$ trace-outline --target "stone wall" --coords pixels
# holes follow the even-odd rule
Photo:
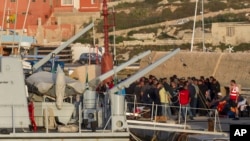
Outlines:
[[[152,74],[158,77],[166,77],[168,78],[175,74],[179,77],[186,77],[193,76],[198,78],[201,76],[209,77],[210,76],[214,76],[220,82],[222,86],[228,86],[231,79],[235,79],[237,83],[241,84],[242,88],[250,88],[250,64],[249,66],[250,60],[250,53],[222,53],[200,52],[179,52],[174,56],[158,67],[146,75]],[[166,52],[152,52],[150,55],[151,61],[148,56],[142,59],[140,63],[140,69],[141,69],[147,66],[166,54]]]

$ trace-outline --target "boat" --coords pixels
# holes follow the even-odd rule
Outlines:
[[[159,122],[151,115],[149,120],[133,120],[127,118],[135,115],[135,112],[129,114],[127,111],[127,103],[125,100],[125,96],[118,93],[121,89],[129,86],[131,83],[140,78],[179,52],[181,49],[176,49],[128,78],[107,91],[103,99],[99,97],[95,90],[96,85],[131,64],[148,55],[150,51],[140,54],[114,69],[105,73],[94,79],[89,81],[87,86],[84,84],[81,86],[86,88],[84,92],[72,102],[72,99],[67,103],[64,98],[72,98],[73,95],[61,96],[42,95],[41,101],[39,101],[34,97],[34,94],[30,95],[26,87],[22,64],[19,57],[0,57],[0,66],[1,70],[0,75],[1,79],[0,86],[1,103],[0,108],[1,113],[0,120],[0,139],[8,141],[15,140],[25,140],[29,141],[34,140],[50,140],[55,141],[59,139],[68,140],[129,140],[130,136],[138,140],[140,139],[134,134],[147,133],[160,139],[164,139],[169,138],[172,132],[179,133],[186,133],[204,135],[211,135],[208,137],[219,137],[227,138],[228,134],[217,130],[209,131],[201,130],[201,127],[193,127],[186,122],[184,124],[172,122]],[[55,80],[60,80],[59,83],[55,82],[54,86],[55,91],[59,94],[64,94],[66,85],[64,81],[65,77],[59,70],[55,76]],[[39,71],[33,74],[39,74]],[[215,119],[220,120],[215,117]]]
[[[1,140],[14,140],[18,139],[27,140],[55,140],[59,139],[70,140],[128,140],[129,136],[129,131],[125,113],[125,99],[123,95],[115,94],[121,88],[129,84],[135,79],[137,79],[157,66],[178,52],[180,50],[177,50],[159,59],[159,61],[149,66],[131,79],[126,80],[126,83],[120,84],[109,90],[108,94],[106,96],[111,100],[109,104],[107,101],[100,101],[106,103],[103,107],[97,102],[99,101],[96,92],[90,89],[84,91],[83,98],[78,99],[75,103],[63,102],[62,98],[58,101],[59,96],[54,96],[54,102],[52,96],[44,96],[47,97],[40,101],[33,101],[32,96],[28,94],[28,92],[26,88],[23,70],[20,58],[16,57],[0,57],[1,73],[0,72],[1,80],[0,86],[1,92],[1,107],[0,126]],[[64,76],[59,73],[56,76],[60,83],[53,84],[60,89],[55,88],[58,93],[64,93],[63,88],[65,89],[65,82],[63,82]],[[113,70],[98,77],[98,81],[102,81],[114,74],[115,70]],[[117,69],[119,70],[134,62],[147,54],[147,52],[133,59],[128,63]],[[75,121],[72,123],[72,113],[77,109],[78,113]],[[97,82],[95,79],[91,82]],[[50,84],[45,84],[42,86]]]
[[[142,77],[179,52],[179,48],[171,51],[155,62],[150,64],[125,80],[119,83],[104,93],[103,97],[97,94],[96,89],[97,85],[114,75],[118,72],[144,57],[149,55],[150,51],[143,53],[120,65],[110,70],[105,70],[106,72],[90,81],[83,83],[67,78],[61,70],[59,66],[56,72],[38,72],[39,68],[52,58],[71,43],[95,25],[91,23],[42,59],[32,66],[31,70],[32,74],[26,79],[24,75],[23,62],[22,58],[18,56],[0,56],[0,113],[0,141],[14,141],[18,140],[23,141],[56,141],[60,140],[69,141],[94,141],[98,140],[103,141],[128,141],[131,137],[134,140],[144,140],[137,137],[137,134],[147,134],[152,140],[156,138],[160,140],[165,140],[170,137],[173,131],[177,133],[195,133],[201,135],[213,135],[227,138],[228,134],[214,130],[212,132],[208,131],[203,131],[198,128],[192,128],[187,124],[168,122],[162,123],[157,121],[151,114],[150,119],[144,121],[127,119],[141,114],[134,112],[131,113],[127,112],[127,103],[125,100],[125,96],[118,93],[123,89],[138,79]]]

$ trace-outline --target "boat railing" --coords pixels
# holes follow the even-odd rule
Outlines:
[[[82,106],[83,105],[79,104],[78,109],[78,121],[73,123],[70,123],[72,116],[68,114],[67,116],[63,116],[63,114],[60,114],[60,118],[56,121],[55,117],[59,115],[55,115],[54,116],[55,112],[52,108],[52,113],[51,112],[51,105],[47,105],[35,106],[33,113],[33,114],[29,111],[25,110],[27,109],[27,105],[20,105],[15,104],[11,105],[0,105],[0,111],[4,110],[8,110],[10,114],[6,115],[0,115],[0,121],[1,119],[0,126],[1,128],[0,133],[5,132],[12,133],[12,134],[24,132],[25,133],[31,132],[46,133],[55,132],[55,131],[60,124],[64,125],[75,124],[74,128],[78,128],[79,134],[81,131],[81,123],[82,119],[81,114],[82,110]],[[71,111],[72,110],[72,106],[68,107],[64,105],[62,109]],[[42,130],[36,131],[34,129],[34,125],[38,130],[38,128]],[[34,119],[34,123],[36,124],[33,124],[31,119]],[[52,126],[53,123],[53,128]]]
[[[133,102],[126,102],[127,106],[125,106],[126,115],[127,117],[133,117],[131,121],[131,118],[126,121],[129,123],[135,123],[134,121],[138,121],[139,125],[141,121],[143,121],[141,124],[153,125],[156,130],[158,126],[164,126],[173,127],[181,129],[186,130],[191,128],[190,124],[187,122],[188,112],[188,108],[184,106],[184,122],[180,120],[180,111],[179,116],[175,115],[172,115],[167,118],[170,118],[161,120],[158,118],[166,115],[159,114],[159,110],[163,108],[168,108],[166,107],[180,109],[180,106],[170,106],[152,103],[150,104],[137,102],[136,96],[129,95],[127,96],[133,97]],[[30,116],[24,117],[18,117],[19,112],[18,108],[24,108],[28,105],[1,105],[0,108],[1,110],[5,110],[10,109],[10,115],[0,115],[0,119],[8,121],[9,128],[12,128],[12,133],[15,133],[17,128],[21,128],[24,132],[32,132],[27,129],[27,123],[21,122],[20,118],[24,121],[29,122],[28,124],[30,125]],[[35,112],[34,118],[38,127],[41,126],[45,129],[41,131],[47,133],[54,130],[49,130],[49,124],[52,119],[55,120],[55,115],[49,113],[50,105],[44,105],[40,107],[39,106],[35,106],[34,114]],[[221,131],[220,121],[218,117],[218,113],[216,109],[189,108],[191,109],[204,110],[209,113],[213,113],[213,117],[209,116],[214,122],[212,122],[213,126],[213,132]],[[82,104],[79,103],[77,112],[78,122],[74,122],[78,127],[79,134],[82,130],[82,123],[83,119],[82,114],[82,110],[84,110]],[[59,117],[68,122],[73,117],[69,116],[59,115],[61,116]],[[0,127],[5,127],[5,123],[2,121]],[[70,107],[66,106],[62,106],[64,110]],[[177,121],[175,117],[179,117]],[[219,129],[217,129],[217,125],[219,125]],[[105,126],[103,122],[103,124],[103,129]],[[61,121],[61,119],[58,120]]]
[[[126,97],[133,97],[133,101],[127,101],[126,111],[126,115],[128,120],[128,123],[136,123],[136,119],[138,122],[144,121],[144,125],[146,120],[148,124],[157,125],[163,125],[163,124],[175,127],[181,128],[184,130],[192,128],[188,123],[188,119],[189,115],[188,110],[204,111],[206,114],[208,125],[210,125],[207,130],[214,132],[222,132],[222,128],[221,128],[219,115],[217,109],[199,108],[193,108],[189,106],[184,106],[178,105],[180,106],[174,106],[166,104],[157,104],[153,102],[151,103],[141,103],[137,102],[137,99],[135,95],[126,95]],[[176,109],[175,110],[179,112],[174,114],[176,115],[168,115],[167,112],[164,113],[166,114],[161,113],[163,108],[166,112],[166,107],[171,109],[170,110]],[[182,121],[181,119],[183,113],[184,114],[184,118]]]

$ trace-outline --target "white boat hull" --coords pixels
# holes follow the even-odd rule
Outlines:
[[[0,135],[0,140],[3,141],[129,141],[129,136],[128,132],[106,132],[101,131],[91,132],[87,131],[89,132],[79,133],[18,133],[4,134]]]

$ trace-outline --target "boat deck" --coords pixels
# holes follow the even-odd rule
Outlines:
[[[128,120],[129,128],[131,128],[131,131],[135,131],[135,134],[145,135],[151,134],[149,130],[152,130],[154,135],[158,132],[155,131],[161,131],[169,133],[169,136],[171,133],[176,134],[185,134],[187,137],[189,141],[199,141],[203,140],[204,141],[217,140],[219,139],[223,141],[229,141],[230,125],[237,124],[250,124],[250,117],[243,117],[239,119],[241,120],[233,120],[232,118],[224,117],[218,117],[216,118],[217,121],[212,122],[212,124],[215,125],[215,129],[213,125],[211,131],[211,127],[209,128],[211,125],[211,121],[209,124],[209,119],[213,119],[214,120],[215,118],[208,117],[204,116],[199,116],[194,118],[194,120],[191,120],[187,119],[186,124],[184,120],[179,123],[177,122],[179,121],[174,119],[177,117],[173,117],[165,122],[159,122],[151,121],[150,119],[146,120],[144,117],[141,121],[140,119],[134,120]],[[157,136],[159,138],[166,138],[167,134],[160,134],[158,133]],[[136,129],[144,129],[144,131],[140,133],[136,132],[139,131]]]

